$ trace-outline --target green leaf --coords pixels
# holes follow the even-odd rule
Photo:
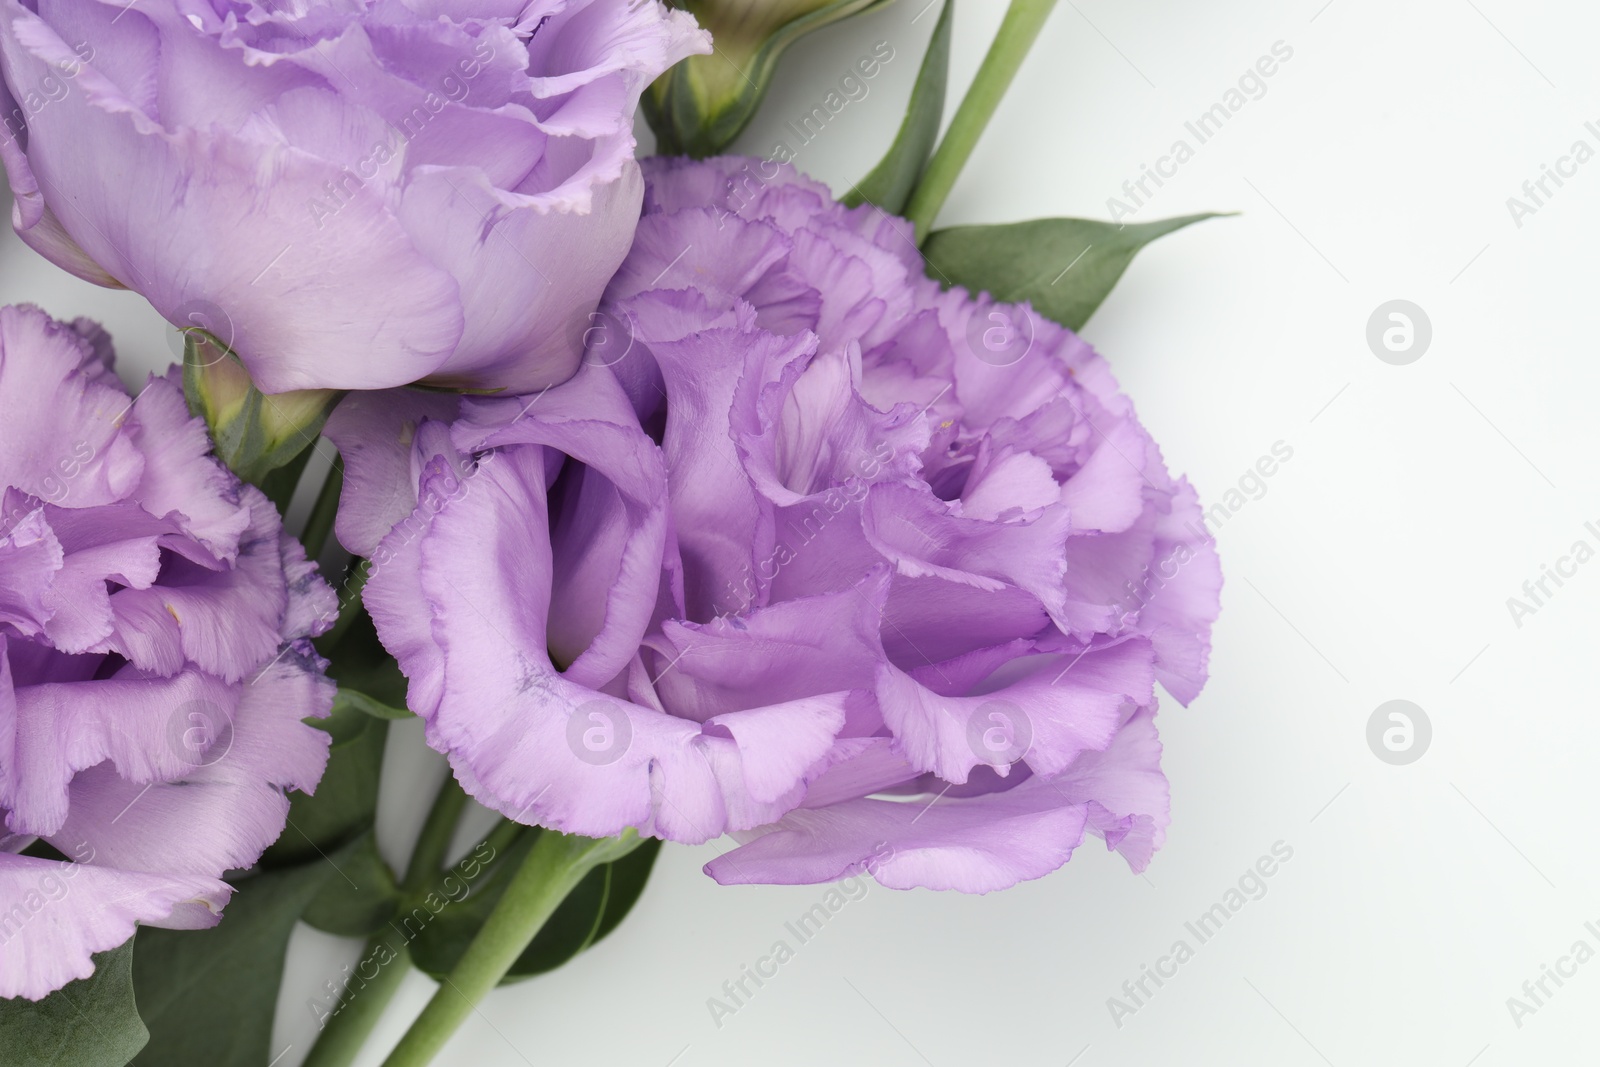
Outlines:
[[[94,955],[95,971],[89,978],[76,980],[37,1002],[24,999],[0,1000],[0,1056],[8,1067],[125,1067],[146,1044],[150,1036],[135,1006],[133,974],[134,942],[132,938],[119,947]]]
[[[325,719],[307,721],[333,735],[327,769],[314,794],[292,793],[287,825],[282,837],[263,854],[262,865],[271,869],[308,863],[353,840],[373,825],[376,812],[378,784],[389,723],[369,716],[347,700],[336,700],[332,713]]]
[[[1156,238],[1220,214],[1206,213],[1144,223],[1124,224],[1069,218],[1040,219],[1010,224],[956,227],[932,232],[922,247],[934,277],[1007,302],[1029,302],[1037,312],[1072,330],[1079,330],[1102,303],[1138,251]]]
[[[406,708],[407,682],[393,657],[382,645],[370,617],[362,610],[336,645],[319,649],[330,660],[329,675],[337,680],[342,690],[348,689],[364,696],[366,700],[391,710],[392,714],[378,716],[388,718],[403,717],[398,710]],[[360,707],[368,714],[376,714],[369,704]]]
[[[945,103],[954,0],[945,0],[917,77],[904,120],[890,149],[876,167],[842,199],[847,206],[854,207],[869,201],[891,215],[901,215],[936,145]]]
[[[504,984],[556,969],[604,938],[618,926],[641,896],[662,843],[650,838],[613,863],[604,864],[589,872],[556,910],[505,977]],[[536,830],[522,834],[513,846],[497,857],[466,898],[448,905],[431,918],[418,909],[400,920],[408,925],[412,957],[418,968],[437,978],[451,973],[498,901],[540,834]]]
[[[340,866],[347,877],[328,879],[320,892],[306,908],[302,919],[313,927],[340,936],[364,938],[386,925],[396,914],[400,907],[402,896],[394,875],[378,852],[373,831],[369,830],[351,844],[347,860],[342,860]]]
[[[661,847],[660,839],[648,839],[624,857],[590,871],[551,917],[511,969],[503,983],[539,974],[559,967],[605,938],[619,925],[640,898]]]
[[[718,153],[733,142],[753,117],[768,88],[780,55],[797,39],[834,21],[883,6],[892,0],[671,0],[673,6],[686,9],[712,34],[715,50],[709,55],[693,55],[675,65],[652,84],[641,101],[646,118],[656,135],[659,154],[687,154],[701,159]]]
[[[244,878],[226,908],[221,924],[209,930],[177,931],[145,927],[139,933],[132,977],[143,1017],[150,1031],[150,1042],[134,1063],[140,1067],[169,1067],[194,1064],[209,1067],[263,1067],[283,1050],[269,1047],[289,936],[302,913],[330,878],[342,877],[335,868],[349,858],[343,850],[328,860]]]

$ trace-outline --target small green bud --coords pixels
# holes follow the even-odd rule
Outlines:
[[[203,329],[185,329],[184,389],[191,413],[205,418],[218,457],[244,481],[260,486],[271,473],[299,459],[313,445],[335,402],[343,394],[334,390],[306,390],[267,395],[256,388],[242,362],[224,343]]]
[[[703,158],[724,150],[752,119],[767,89],[779,56],[792,42],[807,33],[840,19],[885,5],[893,0],[668,0],[674,6],[688,11],[712,34],[714,50],[710,55],[694,55],[680,62],[655,81],[642,99],[645,115],[658,138],[658,152]]]

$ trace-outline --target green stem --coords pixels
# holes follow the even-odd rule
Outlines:
[[[906,209],[906,215],[914,224],[919,245],[926,235],[1057,0],[1012,0],[1001,26],[939,146],[933,154]]]
[[[457,965],[386,1060],[383,1067],[426,1067],[485,996],[498,984],[559,905],[593,867],[621,858],[641,842],[632,829],[619,838],[596,840],[546,830],[542,832],[503,895]]]
[[[439,875],[460,817],[466,807],[468,798],[452,773],[448,771],[422,827],[412,853],[402,885],[407,896],[427,892]]]
[[[386,927],[372,936],[363,948],[360,960],[378,963],[378,974],[342,1001],[337,1012],[330,1017],[303,1063],[303,1067],[348,1067],[359,1055],[410,968],[410,959],[405,940]]]
[[[318,558],[334,525],[344,480],[343,461],[335,463],[329,472],[309,515],[301,539],[308,558],[314,560]]]
[[[303,1067],[348,1067],[362,1050],[411,966],[406,940],[389,926],[371,935],[359,959],[378,963],[378,974],[341,1001],[339,1008],[328,1020],[306,1060]],[[427,893],[439,876],[454,833],[468,798],[452,774],[447,774],[425,819],[409,862],[401,891],[407,901]]]

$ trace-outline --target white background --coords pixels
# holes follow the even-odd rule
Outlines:
[[[720,846],[665,849],[643,902],[612,938],[557,973],[492,995],[440,1059],[440,1064],[877,1065],[1496,1065],[1593,1063],[1600,960],[1589,962],[1517,1027],[1506,1001],[1581,938],[1600,951],[1600,863],[1592,846],[1600,736],[1591,696],[1600,560],[1585,566],[1518,627],[1505,602],[1598,527],[1594,228],[1600,220],[1600,160],[1588,164],[1518,228],[1505,201],[1582,138],[1600,148],[1584,121],[1600,118],[1599,13],[1579,3],[1210,0],[1203,4],[1070,0],[1060,5],[945,209],[943,224],[1109,214],[1107,200],[1157,158],[1279,40],[1294,56],[1137,214],[1138,221],[1211,209],[1242,211],[1166,238],[1146,250],[1084,333],[1109,359],[1169,458],[1214,503],[1281,440],[1294,455],[1218,532],[1227,580],[1209,687],[1188,710],[1167,701],[1160,717],[1174,807],[1168,843],[1143,878],[1092,842],[1057,874],[987,898],[874,888],[844,909],[719,1030],[705,1004],[822,895],[823,887],[718,887],[698,871]],[[896,58],[798,160],[841,191],[872,166],[894,132],[936,13],[904,1],[806,40],[786,57],[762,118],[737,147],[760,155],[879,39]],[[6,232],[1,299],[38,301],[57,316],[97,315],[114,331],[129,382],[169,360],[168,330],[135,296],[92,289],[39,261]],[[302,927],[295,940],[275,1038],[285,1067],[298,1063],[315,1032],[306,1000],[357,948]],[[443,768],[407,726],[392,741],[382,840],[397,861]],[[1379,703],[1399,697],[1425,708],[1434,738],[1420,761],[1391,767],[1368,750],[1366,722]],[[1407,367],[1380,362],[1365,341],[1368,316],[1396,297],[1420,304],[1433,323],[1430,349]],[[1184,929],[1280,840],[1294,856],[1203,946]],[[972,76],[1004,9],[1000,0],[962,0],[955,27],[951,106]],[[1118,1028],[1106,1001],[1182,937],[1196,954]],[[413,973],[364,1064],[373,1066],[432,990]]]

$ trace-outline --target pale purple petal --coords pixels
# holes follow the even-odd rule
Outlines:
[[[0,854],[0,900],[6,903],[7,936],[0,939],[0,998],[24,997],[35,1001],[73,980],[88,977],[95,970],[91,955],[116,947],[134,935],[136,923],[194,929],[215,924],[232,889],[216,877],[137,872],[90,865]]]
[[[1066,862],[1088,831],[1103,837],[1141,871],[1163,838],[1168,819],[1167,784],[1159,769],[1160,748],[1149,711],[1141,711],[1124,724],[1107,751],[1087,753],[1057,779],[1034,776],[1013,789],[961,798],[858,799],[794,811],[746,844],[706,864],[706,872],[723,884],[827,882],[865,872],[892,889],[921,887],[985,893],[1048,874]]]
[[[559,383],[575,371],[597,302],[628,249],[643,192],[631,124],[641,92],[677,60],[711,46],[689,15],[652,0],[577,0],[548,4],[417,2],[223,6],[152,0],[135,7],[87,0],[6,1],[0,12],[8,127],[1,153],[16,199],[14,225],[25,241],[64,268],[92,282],[135,289],[180,328],[200,322],[230,344],[263,390],[389,388],[426,379],[434,385],[524,391]]]
[[[417,473],[413,466],[413,445],[419,424],[426,419],[448,421],[460,405],[456,397],[412,389],[375,392],[354,392],[340,401],[327,420],[323,433],[339,450],[345,476],[334,531],[347,551],[368,557],[390,530],[414,510],[417,500]]]
[[[188,929],[212,925],[230,892],[222,873],[250,866],[285,827],[289,789],[313,790],[325,767],[330,737],[304,721],[330,712],[334,689],[306,638],[327,629],[337,611],[334,597],[260,490],[242,485],[211,455],[201,422],[190,418],[174,381],[153,378],[137,399],[127,396],[113,372],[109,339],[93,323],[56,324],[31,308],[2,308],[0,312],[0,406],[17,431],[0,451],[5,516],[0,531],[0,815],[8,832],[0,849],[0,912],[8,924],[0,945],[0,995],[37,998],[90,971],[92,955],[126,941],[138,922]],[[15,854],[34,837],[42,837],[73,861],[57,865]]]

